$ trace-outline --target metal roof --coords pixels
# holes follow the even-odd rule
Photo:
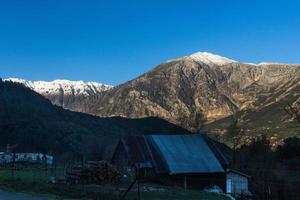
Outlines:
[[[147,136],[152,138],[154,143],[156,144],[157,148],[161,155],[164,159],[168,167],[170,174],[191,173],[210,173],[225,172],[221,164],[213,152],[210,148],[205,139],[199,134],[190,134],[188,135],[157,135]]]
[[[180,174],[189,173],[223,173],[226,165],[227,161],[223,159],[222,150],[218,149],[217,146],[213,145],[212,140],[207,137],[203,134],[185,134],[183,135],[156,135],[134,136],[127,136],[121,140],[125,147],[125,149],[134,164],[141,163],[150,162],[154,168],[158,173]]]

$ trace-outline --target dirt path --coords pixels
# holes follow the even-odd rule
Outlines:
[[[28,194],[18,193],[2,191],[0,189],[0,199],[3,200],[49,200],[48,198],[42,197],[33,196]]]

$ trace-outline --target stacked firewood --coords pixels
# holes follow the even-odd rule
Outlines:
[[[120,174],[116,168],[112,165],[108,163],[105,161],[92,161],[94,162],[89,162],[83,167],[74,167],[68,172],[67,173],[66,178],[67,182],[72,183],[96,184],[100,184],[117,183],[120,181]]]

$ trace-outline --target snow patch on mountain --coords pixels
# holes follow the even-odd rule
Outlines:
[[[199,63],[203,63],[209,65],[218,65],[220,66],[233,63],[237,63],[251,65],[257,66],[272,65],[296,65],[298,66],[300,64],[293,64],[274,62],[264,62],[256,63],[246,62],[242,62],[227,58],[222,56],[207,52],[197,52],[188,56],[180,57],[175,59],[171,59],[166,61],[168,64],[168,62],[177,61],[188,58],[193,60]]]
[[[196,61],[197,62],[201,62],[207,64],[213,64],[222,65],[230,63],[234,63],[237,62],[237,61],[224,57],[210,53],[206,52],[197,52],[188,56],[189,57]]]
[[[87,96],[99,93],[100,92],[105,91],[112,88],[113,86],[95,82],[74,81],[64,80],[55,80],[50,82],[42,81],[32,81],[16,78],[7,78],[9,79],[4,79],[4,81],[10,81],[23,84],[25,86],[43,95],[57,95],[62,93],[65,95],[82,95]]]
[[[293,64],[284,63],[270,62],[262,62],[257,64],[258,65],[291,65]]]

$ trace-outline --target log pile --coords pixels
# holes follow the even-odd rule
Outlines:
[[[108,163],[105,161],[90,161],[83,167],[73,167],[66,175],[66,181],[70,183],[74,183],[93,184],[99,184],[118,183],[120,180],[120,174],[116,168],[112,165]]]

